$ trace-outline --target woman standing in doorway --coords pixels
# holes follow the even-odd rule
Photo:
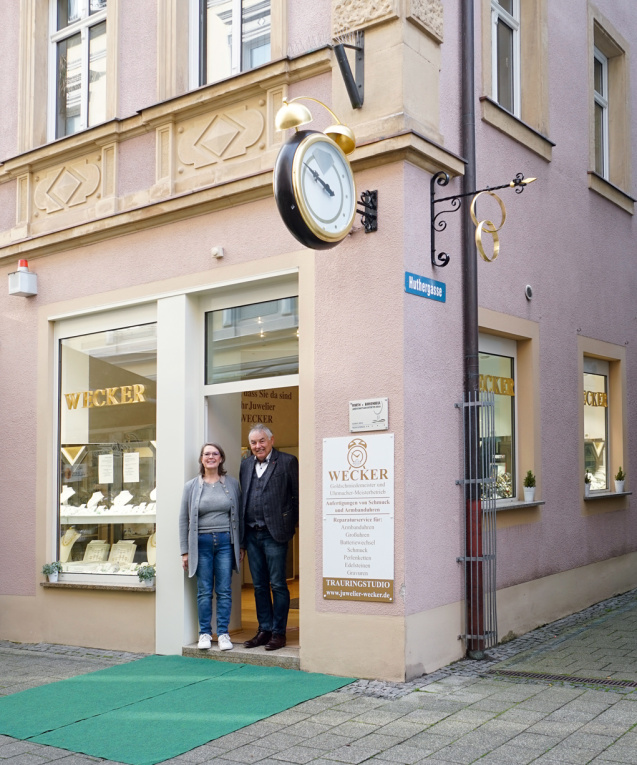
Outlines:
[[[207,443],[202,446],[199,457],[200,475],[185,484],[180,511],[179,525],[182,566],[189,576],[197,576],[197,597],[199,628],[198,649],[210,649],[212,642],[212,608],[213,588],[216,595],[218,645],[221,651],[234,648],[228,633],[232,600],[231,586],[232,570],[238,570],[243,554],[239,547],[243,532],[243,521],[239,482],[227,474],[224,467],[225,453],[219,444]]]

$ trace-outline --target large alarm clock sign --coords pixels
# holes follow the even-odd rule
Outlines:
[[[274,194],[281,218],[294,237],[305,246],[314,249],[328,249],[337,245],[351,230],[356,212],[356,195],[353,173],[346,156],[337,143],[320,131],[297,131],[280,150],[274,169]]]

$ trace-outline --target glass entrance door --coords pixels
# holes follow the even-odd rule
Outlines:
[[[226,454],[226,468],[229,475],[238,478],[241,461],[250,456],[248,434],[253,427],[260,423],[269,428],[274,435],[274,449],[298,456],[299,433],[298,422],[298,384],[284,387],[271,387],[208,395],[206,399],[205,441],[221,444]],[[251,637],[258,628],[248,558],[243,561],[241,575],[233,577],[233,604],[230,629],[237,641]],[[294,644],[298,639],[299,617],[299,548],[298,531],[288,548],[287,575],[291,598],[291,605],[288,623],[288,644]],[[245,638],[238,633],[247,633]]]

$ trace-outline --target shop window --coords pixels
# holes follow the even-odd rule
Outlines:
[[[52,0],[50,40],[53,64],[50,75],[51,98],[54,128],[51,132],[53,137],[58,138],[72,134],[105,121],[107,117],[107,34],[107,0]]]
[[[520,0],[492,0],[491,8],[492,20],[492,60],[493,94],[499,105],[516,116],[520,116]]]
[[[590,102],[592,112],[591,165],[595,175],[616,187],[618,191],[630,189],[630,160],[629,139],[630,135],[628,73],[626,44],[615,31],[611,31],[602,26],[601,19],[595,19],[593,23],[592,70]],[[594,189],[613,198],[613,189],[603,189],[593,177],[590,184]],[[631,201],[630,208],[632,212],[632,200],[628,199],[618,203]]]
[[[143,562],[155,563],[155,490],[157,336],[155,323],[68,338],[60,341],[59,452],[59,556],[66,579],[116,576],[120,582],[137,583],[136,568]]]
[[[205,385],[269,377],[299,374],[298,335],[298,297],[292,297],[208,312],[206,316],[206,368]]]
[[[516,348],[515,341],[494,336],[480,335],[479,371],[479,385],[481,393],[493,393],[495,406],[494,418],[495,432],[495,450],[494,461],[491,467],[491,476],[495,482],[495,495],[497,500],[515,499],[517,495],[516,414],[515,382]]]
[[[584,456],[585,470],[591,478],[591,491],[603,491],[609,489],[609,463],[608,456],[609,434],[609,362],[600,359],[584,358],[583,389],[584,429]]]
[[[272,48],[271,42],[272,16],[271,0],[191,0],[191,86],[196,87],[221,80],[267,63],[271,60]]]

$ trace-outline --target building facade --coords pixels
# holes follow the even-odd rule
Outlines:
[[[177,522],[183,484],[196,473],[199,448],[209,438],[225,446],[230,474],[237,475],[251,425],[262,421],[274,431],[276,446],[299,456],[300,520],[288,567],[298,591],[298,651],[301,669],[401,681],[433,670],[464,655],[464,548],[463,441],[463,260],[460,216],[450,212],[435,244],[451,258],[446,268],[431,261],[430,182],[442,170],[452,179],[438,197],[462,193],[462,3],[437,0],[313,0],[25,0],[3,4],[0,157],[0,260],[12,293],[0,291],[0,430],[0,639],[176,654],[196,639],[194,590],[181,569]],[[486,473],[496,509],[498,634],[520,633],[637,585],[637,527],[631,489],[635,455],[637,362],[634,179],[637,16],[630,0],[474,0],[477,188],[505,184],[519,172],[538,180],[521,194],[500,191],[507,213],[497,260],[478,260],[480,388],[494,395],[494,455]],[[293,132],[276,131],[275,117],[285,98],[317,98],[354,130],[358,148],[349,156],[358,192],[378,191],[378,230],[367,233],[358,215],[349,236],[331,250],[305,248],[284,227],[273,196],[273,171],[278,151]],[[364,103],[354,110],[333,50],[342,41],[364,48]],[[248,570],[236,578],[232,631],[247,627],[239,591],[250,586]],[[37,295],[19,294],[19,260],[37,275]],[[499,221],[498,202],[487,195],[477,205],[478,218]],[[144,561],[157,565],[156,587],[143,587],[135,571]],[[41,565],[58,559],[64,565],[58,584],[45,584]],[[329,125],[330,114],[310,101],[317,131]],[[529,470],[537,478],[534,498],[524,501],[523,480]],[[483,248],[492,258],[494,225],[483,224]],[[619,467],[628,475],[622,492],[613,487]]]

